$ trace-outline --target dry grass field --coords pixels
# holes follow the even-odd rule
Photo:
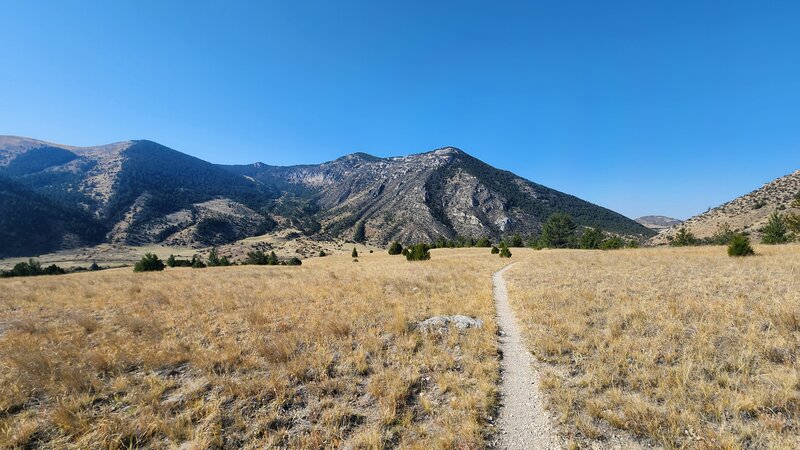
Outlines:
[[[0,448],[254,448],[277,447],[306,448],[483,448],[488,416],[495,403],[498,370],[491,274],[507,262],[480,250],[434,251],[432,261],[413,263],[383,254],[362,255],[358,264],[343,256],[309,259],[300,267],[267,266],[169,270],[159,273],[134,274],[129,268],[71,275],[0,280]],[[485,327],[440,335],[414,331],[415,322],[437,314],[466,314],[484,319]]]
[[[669,448],[776,449],[800,448],[800,246],[756,247],[759,256],[741,259],[729,258],[722,247],[601,251],[542,251],[531,254],[508,273],[510,297],[533,350],[546,368],[542,383],[558,420],[562,422],[576,447],[624,430],[651,443]]]

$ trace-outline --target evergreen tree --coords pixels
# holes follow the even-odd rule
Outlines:
[[[421,243],[408,247],[408,252],[406,255],[407,261],[421,261],[430,259],[430,246],[424,243]]]
[[[264,252],[260,250],[248,252],[243,264],[250,265],[264,265],[268,264],[268,257]]]
[[[391,255],[398,255],[402,253],[403,248],[401,244],[399,242],[395,241],[390,246],[388,250],[388,254]]]
[[[594,227],[590,227],[585,229],[581,235],[580,242],[580,249],[599,249],[602,243],[605,238],[605,233],[601,229]]]
[[[788,242],[789,240],[787,229],[782,216],[776,212],[772,212],[774,213],[769,217],[768,222],[760,231],[763,233],[762,240],[762,244],[780,244]]]
[[[207,259],[207,265],[211,267],[219,266],[223,265],[217,251],[216,247],[212,247],[212,248],[209,253],[209,255]]]
[[[610,250],[624,248],[625,244],[624,240],[618,236],[611,236],[603,241],[599,247],[603,250]]]
[[[318,255],[319,257],[323,257],[327,256],[326,252],[324,250],[320,250]]]
[[[149,253],[146,253],[141,259],[141,260],[134,265],[134,272],[159,271],[164,270],[165,266],[163,262],[159,259],[157,255]]]
[[[89,268],[90,271],[97,271],[101,269],[99,265],[95,262],[93,261]]]
[[[729,246],[727,251],[729,256],[750,256],[755,254],[750,242],[749,238],[740,233],[736,233],[730,240]]]
[[[711,239],[711,243],[718,245],[728,245],[734,236],[735,234],[728,223],[725,222],[717,226],[717,230]]]
[[[675,247],[690,246],[698,245],[698,241],[694,234],[689,231],[684,227],[681,227],[673,238],[670,242],[670,245]]]
[[[267,256],[267,260],[266,264],[269,265],[278,265],[279,261],[277,256],[274,251],[271,251],[268,257]]]
[[[351,257],[356,258],[358,257],[358,252],[356,248],[354,247],[351,253]]]
[[[176,260],[175,256],[171,254],[166,261],[166,265],[171,268],[175,267],[176,265]]]
[[[491,250],[491,254],[498,254],[500,251],[497,247],[493,246],[492,246]]]
[[[504,246],[504,247],[501,248],[499,252],[499,256],[502,258],[509,258],[513,255],[512,254],[509,249],[509,248]]]
[[[204,268],[207,266],[206,265],[198,255],[193,255],[191,262],[191,267],[194,268]]]
[[[543,247],[556,248],[568,248],[574,246],[575,237],[575,233],[577,226],[569,215],[562,213],[555,213],[550,216],[543,226],[542,230],[541,241]]]
[[[510,237],[509,242],[509,246],[512,247],[523,247],[524,245],[522,237],[519,233],[516,233]]]
[[[475,246],[478,247],[484,248],[492,246],[488,238],[486,237],[482,237],[476,241]]]
[[[288,260],[286,264],[290,266],[298,266],[302,264],[302,262],[299,258],[295,257],[292,257],[292,258]]]

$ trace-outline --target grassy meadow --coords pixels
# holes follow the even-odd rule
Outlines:
[[[532,349],[543,365],[542,384],[555,416],[576,448],[624,430],[650,444],[671,448],[732,449],[800,448],[800,245],[757,246],[757,257],[728,258],[723,247],[664,248],[611,251],[548,250],[532,253],[507,273],[510,298]]]
[[[132,273],[130,268],[59,276],[0,279],[0,448],[353,448],[483,448],[489,414],[495,405],[498,368],[491,274],[507,262],[488,255],[488,249],[472,250],[438,250],[431,261],[416,264],[380,253],[362,255],[357,263],[344,256],[314,258],[297,267],[253,266],[201,269],[169,269],[159,273]],[[465,314],[483,319],[485,327],[442,335],[414,331],[415,322],[437,314]]]
[[[359,448],[484,449],[497,396],[499,367],[490,274],[512,261],[518,263],[505,275],[516,314],[542,372],[542,386],[561,433],[576,448],[603,446],[609,436],[623,434],[655,447],[705,449],[800,448],[800,246],[758,246],[755,258],[729,258],[721,246],[603,251],[513,249],[512,260],[501,259],[484,249],[433,250],[431,261],[413,263],[381,253],[359,255],[359,263],[344,255],[309,259],[300,267],[256,266],[170,270],[135,275],[129,268],[58,276],[0,279],[0,448]],[[441,335],[415,331],[414,323],[438,314],[465,314],[483,319],[485,327]]]

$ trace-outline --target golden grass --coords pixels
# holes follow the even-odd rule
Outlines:
[[[432,261],[416,263],[385,255],[363,255],[358,263],[339,256],[308,260],[300,267],[244,267],[167,270],[161,273],[134,274],[128,269],[59,276],[0,280],[0,448],[43,446],[54,448],[220,448],[224,447],[359,448],[483,448],[488,414],[495,404],[498,369],[491,273],[506,263],[482,250],[434,251]],[[415,322],[436,314],[466,314],[484,319],[485,328],[428,336],[412,329]]]
[[[549,396],[551,407],[577,445],[606,437],[615,428],[668,448],[800,448],[800,259],[800,246],[757,247],[759,256],[739,259],[727,257],[724,247],[603,251],[535,251],[508,273],[510,297],[536,356],[550,366],[541,383]]]

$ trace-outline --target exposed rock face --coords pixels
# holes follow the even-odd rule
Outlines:
[[[101,241],[139,245],[161,242],[197,246],[217,245],[277,229],[296,228],[311,237],[348,239],[382,245],[394,240],[410,243],[462,236],[499,238],[514,233],[535,234],[550,214],[563,211],[573,216],[579,225],[596,226],[618,234],[648,236],[652,231],[619,214],[492,167],[452,147],[402,157],[378,158],[360,152],[318,165],[279,167],[259,163],[241,166],[218,166],[148,141],[129,141],[94,147],[75,147],[24,138],[0,136],[0,177],[14,185],[15,201],[2,206],[15,220],[9,222],[10,232],[0,236],[0,245],[16,238],[14,256],[33,255],[25,250],[26,223],[31,219],[23,207],[25,196],[39,196],[38,222],[48,209],[71,219],[58,221],[57,235],[38,240],[35,251],[50,251],[74,245],[82,246]],[[81,236],[82,224],[94,230],[90,235]]]
[[[668,217],[664,216],[653,215],[649,216],[645,216],[635,219],[636,222],[641,224],[644,226],[653,230],[659,231],[682,223],[681,220]]]
[[[359,153],[315,166],[274,167],[259,163],[247,166],[227,166],[229,170],[268,184],[284,186],[313,198],[320,210],[317,216],[321,226],[321,233],[331,237],[364,238],[372,243],[385,244],[394,240],[407,243],[465,236],[498,238],[513,233],[528,235],[537,233],[548,216],[555,212],[568,212],[580,225],[597,226],[621,234],[645,236],[653,235],[652,231],[619,214],[577,198],[528,181],[509,172],[496,169],[455,148],[450,147],[429,152],[401,157],[381,158]]]
[[[668,237],[675,235],[680,228],[684,227],[698,238],[704,238],[712,236],[717,232],[720,226],[727,224],[731,229],[749,233],[756,239],[760,238],[759,229],[765,225],[770,215],[776,211],[783,213],[800,213],[796,199],[800,192],[800,169],[788,175],[779,178],[747,194],[693,217],[678,225],[674,225],[664,230],[650,240],[652,245],[663,245],[668,243]]]

